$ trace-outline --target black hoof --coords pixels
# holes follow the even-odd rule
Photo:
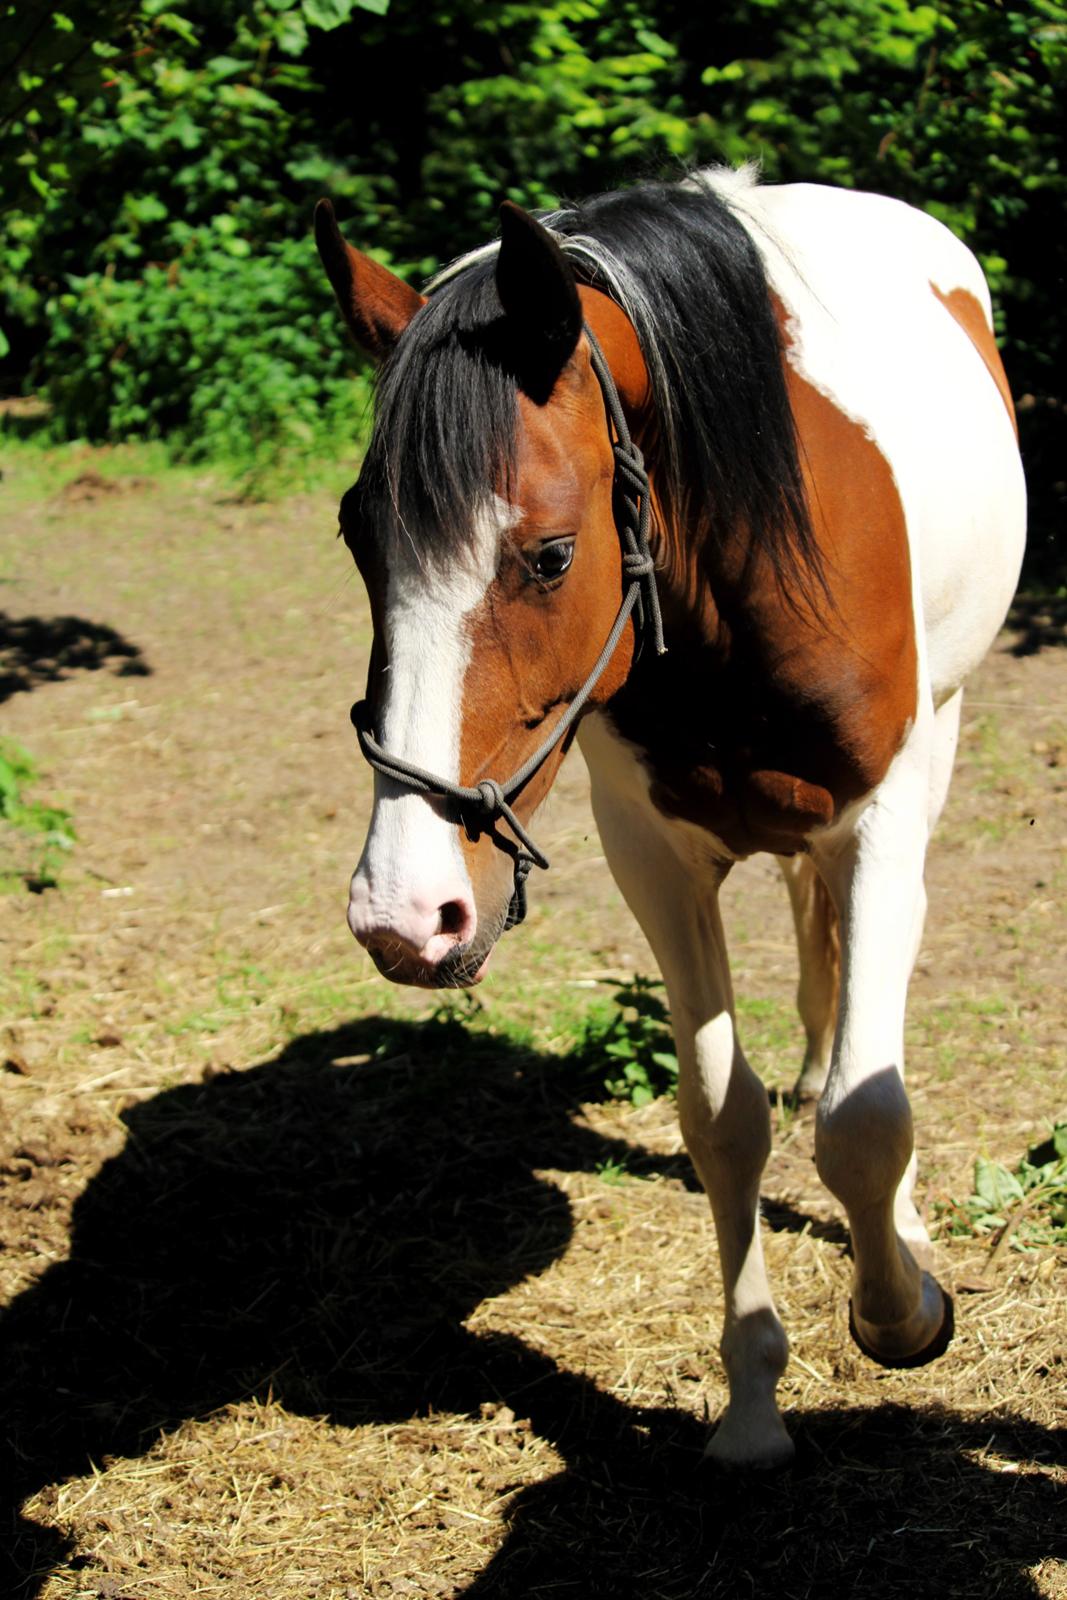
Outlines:
[[[935,1360],[945,1353],[954,1335],[954,1304],[951,1296],[940,1285],[943,1303],[943,1317],[942,1324],[932,1340],[923,1348],[907,1356],[895,1358],[884,1356],[868,1346],[859,1333],[855,1323],[852,1301],[849,1301],[849,1329],[852,1339],[863,1354],[880,1366],[892,1369],[910,1369],[925,1365]]]

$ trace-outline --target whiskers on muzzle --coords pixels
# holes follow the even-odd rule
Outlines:
[[[430,989],[468,989],[480,981],[504,924],[501,918],[499,929],[489,937],[479,937],[465,945],[456,945],[438,961],[429,961],[401,941],[384,934],[367,940],[365,946],[380,974],[391,982]]]

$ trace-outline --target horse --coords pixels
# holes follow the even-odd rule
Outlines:
[[[994,338],[988,287],[970,251],[931,216],[884,196],[806,184],[765,186],[751,170],[712,169],[619,190],[536,217],[505,201],[498,238],[444,269],[422,294],[343,238],[328,200],[315,208],[318,250],[351,335],[378,365],[374,428],[357,483],[341,500],[340,529],[368,588],[374,631],[365,698],[352,711],[362,751],[375,769],[372,822],[350,889],[348,925],[387,978],[434,988],[479,983],[502,931],[522,921],[530,871],[549,866],[531,824],[575,738],[588,766],[594,815],[609,866],[662,968],[677,1046],[680,1129],[714,1214],[725,1301],[721,1351],[730,1397],[707,1448],[715,1461],[773,1467],[794,1453],[774,1396],[789,1350],[768,1282],[759,1233],[759,1180],[772,1142],[768,1098],[739,1041],[718,892],[733,863],[761,850],[781,861],[796,923],[806,1055],[797,1090],[814,1098],[816,1170],[847,1213],[853,1258],[849,1329],[865,1355],[887,1367],[916,1367],[944,1353],[953,1333],[953,1302],[934,1276],[929,1238],[913,1199],[916,1155],[902,1060],[906,992],[925,917],[924,854],[951,780],[964,683],[995,639],[1019,577],[1026,503],[1012,401]]]

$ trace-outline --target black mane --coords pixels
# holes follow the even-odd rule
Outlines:
[[[377,377],[374,430],[358,481],[354,514],[362,526],[373,527],[375,537],[404,542],[415,554],[447,559],[467,548],[473,518],[484,499],[506,482],[512,462],[517,417],[516,380],[502,352],[503,312],[495,289],[495,256],[471,265],[447,287],[433,294],[413,319]]]
[[[542,218],[563,246],[579,281],[608,293],[631,317],[651,376],[657,426],[647,452],[669,544],[675,554],[734,528],[748,531],[749,547],[768,556],[780,582],[792,578],[808,594],[821,573],[803,487],[794,424],[785,387],[782,346],[759,253],[740,219],[706,183],[695,177],[684,183],[651,183],[597,197]],[[504,489],[512,464],[517,415],[515,378],[506,357],[502,313],[494,285],[495,253],[479,253],[434,290],[379,374],[375,426],[357,491],[364,523],[372,521],[377,536],[405,540],[419,556],[448,560],[466,548],[473,514],[488,492]]]

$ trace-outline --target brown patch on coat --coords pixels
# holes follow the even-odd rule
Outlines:
[[[815,536],[824,566],[829,597],[819,605],[784,587],[763,556],[752,552],[743,529],[725,532],[720,544],[701,553],[701,569],[688,595],[674,590],[663,595],[669,655],[657,662],[642,658],[610,710],[618,730],[646,753],[652,777],[651,798],[664,813],[704,826],[738,856],[765,849],[785,855],[805,848],[808,835],[881,783],[917,709],[917,665],[909,552],[903,511],[890,465],[868,433],[787,364],[786,379],[796,423]]]
[[[931,281],[930,287],[934,295],[968,336],[997,387],[1006,408],[1017,440],[1018,429],[1013,400],[993,331],[987,322],[984,310],[977,298],[966,289],[955,288],[945,293]]]
[[[668,655],[658,659],[645,652],[633,667],[633,630],[628,627],[592,702],[607,707],[618,730],[644,752],[652,773],[652,801],[664,812],[704,827],[734,853],[802,851],[811,832],[881,783],[917,709],[917,661],[906,526],[892,470],[873,439],[787,363],[786,378],[801,446],[801,460],[829,594],[822,605],[791,591],[738,529],[693,556],[700,568],[676,579],[660,575]],[[578,691],[610,630],[623,593],[618,540],[611,509],[612,460],[603,403],[583,341],[544,406],[519,396],[521,443],[511,493],[523,516],[503,540],[499,576],[470,624],[474,649],[464,693],[460,759],[461,782],[509,778]],[[584,291],[583,308],[604,348],[639,437],[647,421],[648,379],[633,330],[618,308],[594,291]],[[545,593],[530,586],[526,557],[540,539],[569,532],[578,533],[574,565],[561,585]],[[479,904],[506,903],[510,861],[487,841],[463,843]],[[525,821],[548,791],[563,754],[559,748],[529,784],[516,809]]]

